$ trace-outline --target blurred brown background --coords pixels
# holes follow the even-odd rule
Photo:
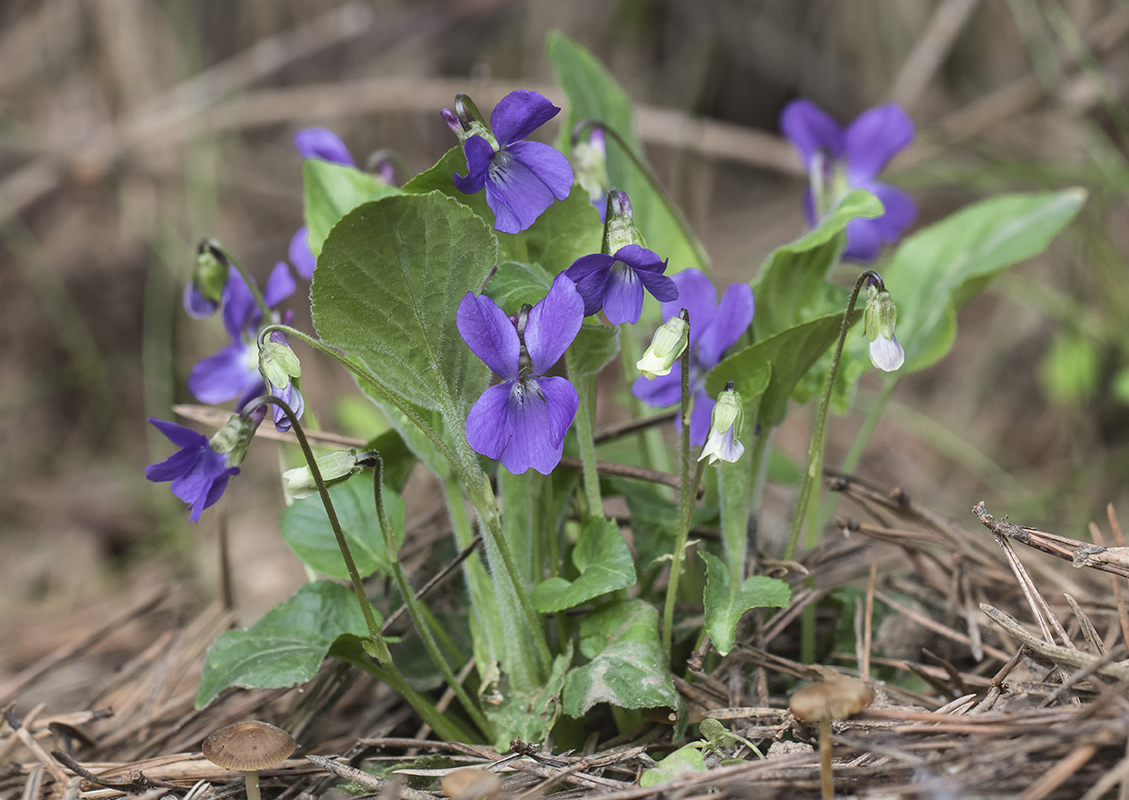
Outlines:
[[[189,321],[179,304],[198,238],[216,235],[260,278],[280,259],[301,219],[301,163],[289,139],[303,125],[334,128],[360,162],[373,149],[392,147],[418,172],[456,143],[437,113],[459,91],[470,92],[484,109],[515,87],[539,89],[560,102],[543,48],[547,32],[559,28],[594,51],[638,105],[637,125],[652,162],[695,226],[722,278],[747,281],[770,250],[804,231],[799,199],[806,185],[796,157],[776,133],[777,114],[789,99],[807,95],[845,123],[871,104],[901,102],[918,123],[918,140],[884,175],[917,197],[921,226],[989,193],[1084,185],[1091,197],[1079,220],[1045,255],[1014,270],[962,313],[955,351],[940,364],[905,381],[873,441],[862,472],[882,485],[901,485],[927,507],[964,520],[977,499],[1015,520],[1075,536],[1110,502],[1122,505],[1127,497],[1129,416],[1118,374],[1129,362],[1126,196],[1129,187],[1127,91],[1129,6],[1110,0],[896,0],[716,2],[697,0],[489,0],[334,2],[190,0],[8,0],[0,6],[0,443],[0,675],[16,670],[102,618],[117,604],[164,584],[191,603],[215,594],[215,526],[229,524],[246,622],[294,589],[304,574],[277,538],[277,450],[254,447],[243,474],[197,527],[166,486],[146,483],[141,470],[172,449],[144,420],[190,400],[183,383],[192,364],[225,343],[220,324]],[[332,401],[352,383],[331,367],[304,356],[307,394],[325,429],[349,429],[358,414]],[[799,414],[778,442],[795,459],[804,457],[807,414]],[[832,422],[831,465],[858,426],[859,413]],[[788,507],[791,489],[770,491],[769,502]],[[289,303],[306,326],[303,289]],[[875,385],[864,379],[856,406],[868,404]]]

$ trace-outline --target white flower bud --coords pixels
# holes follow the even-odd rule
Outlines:
[[[744,452],[744,446],[738,441],[743,423],[743,410],[739,393],[733,390],[731,385],[719,395],[713,410],[710,432],[705,445],[699,457],[699,461],[708,457],[711,466],[719,461],[736,462]]]
[[[648,380],[669,374],[674,363],[686,349],[688,342],[689,324],[679,316],[674,316],[659,327],[654,336],[651,344],[636,365],[639,370]]]
[[[356,449],[332,452],[315,459],[327,487],[341,482],[360,471],[364,467],[358,463]],[[317,492],[317,486],[313,479],[310,468],[306,466],[288,470],[283,473],[284,489],[291,498],[300,499],[309,496]]]
[[[870,343],[869,350],[871,360],[875,367],[888,372],[894,371],[901,367],[904,362],[904,351],[894,334],[897,314],[895,305],[889,293],[871,284],[867,288],[867,301],[864,313],[864,334]]]

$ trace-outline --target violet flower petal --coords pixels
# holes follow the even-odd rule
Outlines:
[[[297,285],[286,262],[279,261],[272,270],[263,292],[263,297],[268,307],[273,308],[296,291]]]
[[[638,377],[633,383],[631,391],[634,396],[649,406],[659,408],[676,404],[680,401],[681,387],[680,367],[673,369],[668,375],[662,375],[650,380],[642,376]]]
[[[465,194],[475,194],[483,188],[490,167],[495,154],[494,150],[484,137],[476,135],[469,138],[464,144],[464,152],[467,162],[467,176],[454,174],[452,179],[456,187]]]
[[[539,127],[560,112],[560,108],[537,92],[525,90],[517,90],[510,93],[497,103],[491,114],[491,129],[501,147],[523,140]]]
[[[194,430],[170,421],[161,420],[157,418],[148,419],[170,442],[178,447],[183,448],[198,446],[206,446],[209,438]]]
[[[727,288],[714,315],[702,331],[697,345],[696,354],[699,364],[706,369],[710,369],[720,361],[723,352],[737,341],[748,328],[752,321],[755,307],[752,289],[747,283],[733,283]],[[693,330],[693,318],[691,318],[691,330]]]
[[[507,409],[510,395],[517,382],[512,380],[487,388],[473,405],[468,415],[465,430],[467,441],[473,450],[491,459],[498,460],[514,435]]]
[[[513,474],[520,474],[530,467],[542,474],[550,474],[559,463],[563,453],[564,436],[575,417],[579,402],[578,394],[572,384],[564,377],[541,377],[520,382],[510,396],[507,410],[513,430],[513,437],[501,455],[502,464]]]
[[[306,225],[299,228],[290,241],[288,251],[288,257],[296,272],[307,281],[312,279],[313,273],[316,265],[316,261],[309,244],[309,233]]]
[[[491,165],[485,182],[488,205],[495,215],[495,230],[507,233],[517,233],[530,227],[536,220],[555,200],[552,190],[527,166],[513,157],[507,150],[497,152]]]
[[[888,184],[874,182],[859,186],[875,195],[883,204],[885,212],[882,216],[869,221],[874,224],[883,243],[891,243],[897,241],[917,216],[917,205],[910,195],[898,188]]]
[[[475,295],[469,291],[457,308],[456,321],[458,330],[469,347],[494,373],[507,380],[518,378],[520,343],[515,326],[505,313],[488,297]]]
[[[239,340],[249,325],[257,323],[261,316],[254,298],[239,272],[235,268],[231,268],[228,281],[225,287],[222,303],[223,307],[223,318],[225,329],[232,340]]]
[[[575,338],[583,323],[584,311],[584,302],[572,280],[563,273],[556,277],[546,296],[531,308],[524,334],[525,343],[532,362],[534,375],[543,375],[558,361]]]
[[[874,219],[861,219],[857,218],[849,221],[846,226],[847,242],[842,254],[842,258],[863,262],[870,262],[877,258],[881,251],[881,239]]]
[[[550,146],[537,142],[517,142],[506,147],[505,151],[535,174],[549,190],[557,200],[564,200],[569,197],[573,184],[574,174],[566,156]]]
[[[577,289],[585,303],[584,311],[585,317],[596,313],[603,307],[603,300],[610,273],[609,269],[615,258],[606,254],[591,254],[578,259],[563,273],[575,282]]]
[[[844,134],[844,154],[849,184],[855,186],[875,178],[895,155],[913,140],[915,130],[912,120],[899,105],[891,103],[866,110],[850,124]]]
[[[608,280],[603,297],[603,309],[609,321],[614,324],[636,324],[640,317],[644,294],[643,284],[635,270],[628,265],[618,261],[608,271]]]
[[[789,103],[781,113],[779,126],[783,134],[799,151],[806,167],[810,170],[816,153],[823,149],[832,158],[838,158],[843,150],[844,144],[843,131],[837,121],[809,100],[805,99],[798,99]]]
[[[193,368],[187,380],[188,389],[200,402],[210,404],[222,403],[240,396],[260,380],[257,368],[253,363],[252,348],[241,341],[236,341],[212,355],[201,360]]]
[[[305,158],[316,158],[343,165],[355,166],[355,162],[342,140],[332,131],[323,127],[312,127],[299,130],[293,135],[292,139],[301,156]]]
[[[209,317],[218,309],[219,303],[205,298],[194,283],[190,281],[185,286],[183,297],[183,307],[190,317],[200,319]]]
[[[679,292],[678,299],[661,303],[661,310],[664,321],[676,316],[682,307],[688,310],[690,326],[689,345],[692,351],[706,326],[715,313],[717,302],[716,290],[708,277],[698,269],[688,268],[671,277]]]

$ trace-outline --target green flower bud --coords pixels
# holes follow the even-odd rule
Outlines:
[[[459,138],[460,144],[464,144],[470,138],[475,135],[482,136],[491,146],[495,151],[499,150],[498,142],[484,121],[482,116],[474,102],[469,96],[463,93],[456,94],[453,112],[447,109],[442,109],[442,116],[450,128]]]
[[[650,379],[669,374],[675,361],[682,355],[688,346],[689,323],[679,315],[668,320],[656,331],[651,344],[636,365],[645,378]]]
[[[871,361],[877,368],[888,372],[897,370],[904,362],[904,351],[894,334],[897,315],[896,308],[889,292],[878,288],[872,283],[867,286],[867,300],[864,312],[864,334],[870,343],[869,349]]]
[[[257,414],[253,413],[233,414],[228,422],[213,435],[209,442],[211,448],[217,453],[224,455],[228,467],[238,466],[244,458],[248,448],[263,417],[263,412]]]
[[[713,410],[711,426],[707,441],[699,457],[699,461],[708,457],[712,466],[719,461],[736,462],[744,452],[744,446],[738,440],[741,432],[743,420],[743,409],[740,396],[733,388],[734,382],[730,382],[725,390],[719,396]]]
[[[301,375],[301,369],[299,359],[286,341],[281,331],[274,331],[269,336],[259,352],[259,370],[268,385],[277,389],[283,389],[290,385],[293,379],[299,379]]]
[[[359,458],[355,449],[331,452],[316,459],[316,463],[327,486],[331,486],[342,482],[363,469],[365,465]],[[288,470],[283,473],[284,489],[289,496],[295,499],[301,499],[311,495],[318,491],[317,486],[313,479],[311,469],[307,466]]]
[[[625,246],[633,244],[641,246],[645,246],[644,238],[635,225],[633,221],[631,204],[626,193],[622,191],[612,191],[609,195],[607,220],[605,231],[605,243],[607,253],[613,255]]]
[[[229,275],[229,267],[219,248],[218,242],[210,239],[204,239],[198,245],[195,265],[191,280],[194,287],[202,298],[211,303],[218,303],[222,300],[223,294]]]

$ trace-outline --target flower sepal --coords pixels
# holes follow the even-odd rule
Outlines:
[[[211,239],[202,239],[197,248],[195,264],[191,278],[185,288],[184,299],[184,308],[189,315],[196,318],[208,317],[216,311],[223,299],[230,275],[230,267],[218,242]]]
[[[605,252],[612,254],[629,245],[645,246],[644,238],[633,222],[632,208],[626,192],[620,191],[613,191],[608,194],[607,217],[605,232]]]
[[[233,415],[211,438],[208,443],[212,451],[224,457],[227,467],[238,467],[244,459],[248,448],[263,417],[265,409],[261,406],[254,410]]]
[[[355,449],[334,451],[317,458],[315,462],[327,487],[341,483],[356,474],[369,465],[366,454],[359,455]],[[289,470],[283,473],[284,489],[287,495],[294,499],[300,499],[310,496],[318,491],[309,466],[305,466]]]
[[[884,371],[891,372],[900,368],[904,362],[904,351],[894,333],[897,315],[896,308],[889,292],[872,282],[867,285],[867,300],[864,312],[864,334],[870,343],[869,350],[871,360],[875,367]]]
[[[689,324],[680,314],[672,317],[661,325],[656,332],[650,345],[636,365],[641,374],[649,380],[669,374],[675,361],[684,353],[688,345],[689,335]]]

